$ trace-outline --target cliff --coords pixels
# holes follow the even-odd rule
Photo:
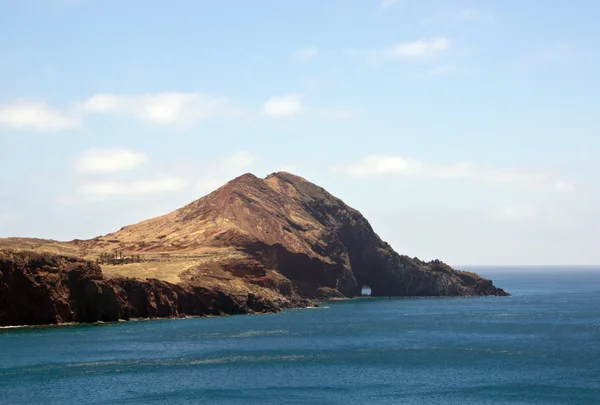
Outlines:
[[[0,251],[0,326],[58,324],[70,322],[109,322],[125,319],[137,318],[240,314],[263,312],[276,312],[285,307],[306,306],[307,302],[297,299],[272,300],[251,293],[244,296],[228,294],[222,291],[191,285],[178,285],[154,279],[140,280],[125,278],[105,279],[98,265],[81,259],[45,253]]]

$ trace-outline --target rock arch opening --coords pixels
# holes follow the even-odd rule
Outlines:
[[[368,285],[364,284],[361,289],[361,296],[371,296],[372,292],[371,288]]]

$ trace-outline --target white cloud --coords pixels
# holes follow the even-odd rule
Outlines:
[[[530,48],[519,55],[513,62],[513,68],[520,70],[524,69],[528,70],[555,64],[570,63],[577,60],[579,54],[578,50],[570,43],[561,40],[536,47],[537,48]]]
[[[259,116],[280,117],[296,115],[304,109],[301,93],[274,95],[264,103],[259,111],[244,108],[236,105],[225,98],[198,93],[168,92],[159,93],[127,94],[99,93],[83,101],[75,102],[69,111],[61,111],[41,102],[23,101],[0,105],[0,126],[12,129],[46,132],[52,132],[75,128],[81,125],[81,119],[91,114],[100,114],[122,116],[130,116],[151,124],[185,126],[193,124],[198,121],[215,117],[232,116],[246,118]],[[318,115],[334,117],[347,114],[338,109],[314,109]],[[310,56],[307,49],[302,57]]]
[[[337,108],[318,108],[309,110],[317,116],[323,118],[330,119],[345,120],[353,118],[356,114],[356,111],[354,109],[342,107]]]
[[[222,186],[227,182],[216,178],[206,178],[204,179],[200,179],[196,184],[198,190],[205,193],[209,193],[217,189]]]
[[[557,180],[554,184],[555,189],[561,191],[572,191],[576,188],[575,187],[572,183],[566,181],[560,180],[558,182]]]
[[[572,58],[574,52],[571,45],[565,41],[558,41],[551,44],[541,48],[537,53],[537,59],[543,62],[562,61]]]
[[[283,165],[285,166],[281,166],[274,170],[274,172],[284,172],[296,174],[299,170],[297,166],[293,165]]]
[[[537,216],[538,212],[537,207],[530,205],[506,205],[496,210],[496,215],[503,217],[514,218],[529,218]]]
[[[196,181],[196,186],[198,190],[205,193],[212,192],[223,185],[232,178],[236,177],[247,171],[259,161],[258,157],[247,151],[239,151],[235,153],[208,164],[204,167],[203,171],[211,173],[216,173],[218,177],[205,177]]]
[[[352,165],[335,167],[334,169],[340,172],[344,172],[354,176],[364,176],[386,174],[396,174],[409,175],[418,173],[422,171],[423,165],[417,160],[408,158],[389,156],[372,155],[365,158],[359,163]]]
[[[449,64],[445,64],[437,66],[430,70],[430,75],[435,76],[439,76],[450,73],[458,71],[457,67],[455,65]]]
[[[162,178],[150,180],[128,181],[130,182],[116,181],[107,181],[91,182],[81,185],[79,191],[82,195],[99,199],[104,199],[109,197],[125,195],[134,195],[155,194],[178,191],[187,185],[187,181],[180,178],[172,177],[170,178]]]
[[[82,104],[81,108],[88,113],[132,115],[141,120],[154,124],[162,125],[187,124],[216,116],[233,112],[235,109],[227,99],[199,93],[164,92],[162,93],[152,93],[136,95],[130,95],[103,93],[95,95]]]
[[[15,214],[4,212],[5,213],[0,213],[0,224],[4,224],[5,225],[16,222],[21,218]]]
[[[132,169],[140,165],[149,161],[148,156],[142,152],[138,152],[122,148],[115,148],[103,149],[95,148],[86,152],[76,160],[76,170],[81,173],[111,173],[120,172]]]
[[[376,52],[372,51],[368,51],[357,48],[349,47],[345,47],[347,48],[342,49],[342,53],[348,56],[359,57],[370,56],[374,56]]]
[[[391,7],[401,2],[401,0],[381,0],[380,7],[383,10]]]
[[[318,53],[318,49],[315,47],[309,47],[307,48],[299,49],[292,52],[292,58],[297,61],[300,62],[306,62],[316,57]]]
[[[451,49],[451,40],[444,37],[436,37],[438,38],[422,39],[405,42],[401,42],[387,48],[373,49],[343,48],[342,52],[348,56],[365,58],[370,62],[375,64],[387,60],[423,60],[436,59]]]
[[[458,12],[457,18],[462,21],[484,21],[493,22],[495,19],[494,14],[488,11],[479,10],[473,9],[462,10],[459,14]]]
[[[219,167],[225,170],[229,170],[234,171],[244,170],[250,167],[255,164],[258,160],[258,158],[249,152],[245,151],[240,151],[233,154],[222,159],[218,164]]]
[[[423,39],[410,42],[405,42],[399,43],[383,51],[384,56],[391,59],[399,58],[414,59],[423,59],[436,57],[450,49],[451,42],[448,38],[438,37],[440,38],[427,39]]]
[[[461,178],[477,180],[485,182],[527,185],[549,185],[560,191],[574,189],[571,183],[564,181],[558,181],[543,173],[511,171],[499,170],[470,163],[459,163],[447,165],[436,165],[426,164],[416,159],[398,156],[372,155],[366,157],[358,163],[344,166],[334,166],[332,170],[359,177],[382,175],[391,175],[424,178]]]
[[[278,117],[289,116],[297,114],[302,110],[302,96],[298,94],[290,94],[286,95],[274,96],[267,100],[263,106],[263,113],[269,116]]]
[[[80,125],[80,121],[78,117],[67,114],[49,106],[45,103],[41,102],[25,101],[21,101],[10,104],[0,105],[0,126],[2,126],[17,130],[28,130],[42,132],[53,132],[75,128]]]
[[[473,9],[467,9],[454,13],[441,14],[428,18],[423,21],[426,24],[438,24],[447,25],[465,23],[471,22],[494,23],[496,22],[495,16],[492,12],[483,10]]]
[[[57,201],[63,204],[75,204],[101,201],[111,197],[124,196],[157,194],[179,191],[190,184],[199,191],[206,193],[213,191],[224,184],[232,178],[244,173],[257,163],[259,159],[248,151],[239,151],[223,158],[192,168],[181,169],[174,175],[165,174],[162,176],[149,179],[131,180],[122,180],[115,178],[81,183],[75,196],[60,197]],[[116,173],[131,169],[150,160],[146,154],[121,148],[111,149],[94,149],[87,152],[77,161],[77,170],[81,172],[94,173]],[[207,173],[206,177],[194,177],[189,173],[199,173]]]

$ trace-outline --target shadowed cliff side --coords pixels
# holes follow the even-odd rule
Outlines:
[[[456,271],[444,263],[437,260],[428,263],[398,254],[374,232],[368,221],[358,212],[323,189],[297,176],[282,172],[273,174],[262,180],[248,174],[235,180],[237,193],[244,196],[241,205],[247,206],[247,213],[241,230],[229,230],[228,243],[235,244],[251,255],[258,258],[267,267],[275,269],[290,280],[303,296],[318,297],[339,293],[349,297],[361,295],[361,286],[369,285],[373,296],[463,296],[508,295],[504,290],[494,287],[491,282],[476,275]],[[262,218],[263,223],[268,223],[267,232],[255,232],[261,227],[256,218]],[[257,202],[264,200],[275,202],[267,207]],[[194,207],[202,207],[204,202],[200,199]],[[188,213],[187,218],[194,218]]]
[[[285,307],[307,306],[308,302],[298,299],[282,297],[276,300],[250,293],[242,296],[193,285],[176,285],[155,279],[139,280],[124,278],[106,280],[97,264],[76,258],[43,253],[0,251],[0,326],[58,324],[72,322],[116,321],[120,319],[209,315],[242,314],[261,312],[276,312]]]

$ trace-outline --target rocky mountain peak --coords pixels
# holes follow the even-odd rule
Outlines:
[[[363,284],[370,285],[373,295],[486,295],[505,294],[480,278],[474,279],[447,266],[422,262],[397,253],[375,233],[368,221],[358,212],[320,187],[301,177],[285,172],[275,172],[262,179],[250,173],[237,177],[213,192],[169,214],[127,227],[109,236],[114,240],[118,240],[125,249],[157,252],[162,251],[189,253],[209,248],[228,248],[249,256],[267,268],[272,269],[290,280],[301,294],[307,296],[318,296],[324,291],[331,291],[348,296],[358,295]]]

